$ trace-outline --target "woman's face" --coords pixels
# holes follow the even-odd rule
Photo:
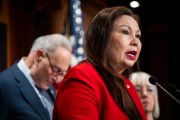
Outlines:
[[[154,93],[155,91],[155,87],[152,85],[147,81],[145,84],[139,84],[135,85],[136,90],[139,95],[144,109],[146,113],[152,113],[154,109],[155,105],[155,93]]]
[[[134,18],[130,16],[125,15],[121,17],[120,17],[114,22],[113,29],[110,36],[110,39],[107,46],[108,55],[110,59],[111,64],[112,64],[114,69],[118,72],[121,73],[126,69],[133,66],[134,64],[137,60],[139,56],[141,49],[141,42],[140,40],[141,32],[138,24]]]

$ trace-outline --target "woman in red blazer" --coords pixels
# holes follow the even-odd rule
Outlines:
[[[141,50],[141,40],[140,42],[141,31],[139,27],[139,20],[137,16],[133,14],[131,10],[127,8],[122,6],[117,6],[119,7],[106,8],[102,10],[95,16],[86,33],[85,38],[84,44],[86,56],[87,58],[76,66],[70,69],[61,83],[57,93],[56,102],[54,107],[53,116],[53,120],[147,120],[139,97],[134,87],[128,78],[130,73],[129,73],[135,63],[137,65],[138,58]]]

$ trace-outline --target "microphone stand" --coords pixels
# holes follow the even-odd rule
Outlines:
[[[159,84],[156,82],[156,86],[157,85],[163,90],[171,97],[179,104],[180,104],[180,101],[171,94],[166,90]]]

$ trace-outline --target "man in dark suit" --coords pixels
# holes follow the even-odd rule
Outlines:
[[[23,57],[13,65],[0,73],[0,120],[52,120],[52,112],[54,104],[56,92],[52,84],[61,81],[66,73],[69,67],[71,59],[72,51],[71,45],[67,39],[63,35],[57,34],[53,34],[51,35],[47,35],[37,38],[32,46],[31,50],[27,57]]]

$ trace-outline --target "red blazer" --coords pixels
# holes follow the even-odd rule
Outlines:
[[[54,106],[53,116],[53,120],[129,120],[128,116],[118,107],[116,103],[111,96],[102,78],[98,72],[96,70],[89,62],[85,62],[72,68],[67,74],[64,79],[61,83],[57,93],[56,102]],[[141,115],[143,120],[146,120],[146,116],[143,110],[143,108],[139,97],[134,87],[131,82],[127,79],[126,82],[127,88],[129,92],[129,93],[137,107]]]

